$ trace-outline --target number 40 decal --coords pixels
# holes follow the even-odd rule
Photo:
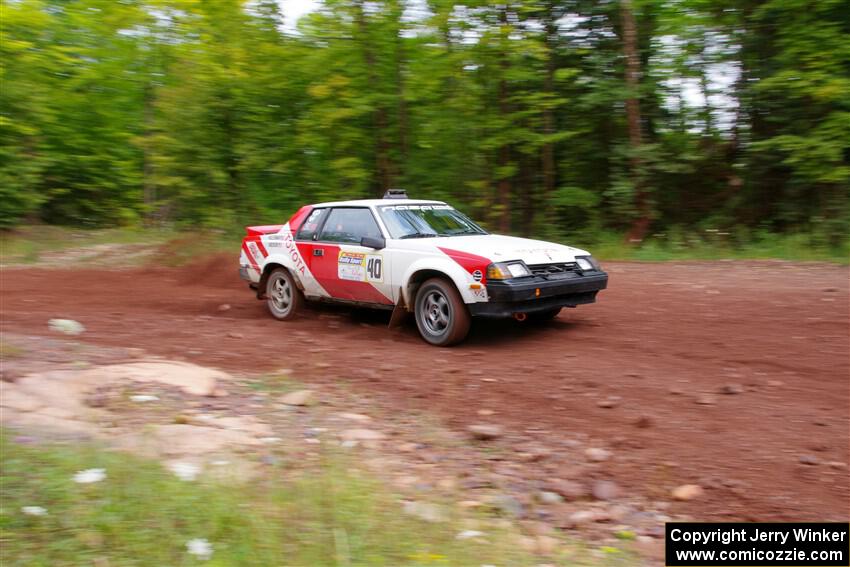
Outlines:
[[[381,282],[383,281],[382,272],[382,256],[367,256],[366,270],[367,280]]]

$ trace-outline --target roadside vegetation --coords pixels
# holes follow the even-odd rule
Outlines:
[[[670,2],[517,0],[497,2],[325,0],[296,22],[283,2],[108,2],[101,0],[3,2],[0,141],[0,229],[39,221],[80,227],[175,226],[193,229],[276,222],[304,203],[380,196],[388,188],[406,188],[412,197],[448,200],[496,232],[560,240],[566,227],[585,235],[611,232],[621,241],[652,241],[654,233],[700,233],[706,228],[730,232],[743,256],[798,256],[795,234],[813,234],[830,250],[846,244],[850,227],[850,185],[846,2],[827,0],[802,4],[788,0],[707,2],[695,0]],[[716,256],[714,252],[681,251],[675,242],[663,250],[611,250],[610,257]]]
[[[219,230],[205,229],[194,230],[125,228],[105,229],[81,229],[44,225],[32,225],[0,233],[0,264],[39,264],[47,260],[66,265],[83,265],[99,262],[112,245],[117,249],[112,262],[121,265],[144,263],[175,266],[195,261],[200,257],[220,252],[231,253],[238,251],[244,227],[234,227]],[[850,264],[850,240],[835,247],[809,234],[780,235],[746,231],[733,234],[708,229],[700,231],[673,230],[666,233],[653,234],[639,244],[627,244],[620,233],[575,231],[555,238],[561,242],[588,249],[603,261],[668,261],[746,259],[756,260],[773,259],[796,261],[821,261]],[[121,250],[137,251],[138,255],[122,258]]]
[[[16,439],[8,432],[0,438],[2,453],[2,507],[0,511],[2,562],[4,566],[103,565],[274,565],[313,566],[330,565],[443,566],[482,565],[529,565],[538,563],[512,543],[509,533],[489,530],[486,538],[457,539],[463,528],[453,521],[429,523],[402,514],[400,504],[344,456],[328,456],[321,469],[295,481],[285,480],[279,469],[251,482],[236,482],[228,479],[183,481],[161,467],[158,463],[82,445],[33,446],[27,437]],[[605,564],[626,557],[618,551]]]

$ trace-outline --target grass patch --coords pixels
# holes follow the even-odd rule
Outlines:
[[[732,259],[778,259],[796,261],[820,261],[850,264],[850,238],[837,246],[829,246],[818,236],[807,234],[781,235],[741,229],[737,235],[710,229],[700,230],[673,229],[666,233],[652,235],[638,245],[628,245],[622,234],[610,232],[579,232],[556,240],[588,249],[597,257],[604,260],[653,261],[711,260]],[[43,225],[21,227],[9,232],[0,232],[0,262],[36,264],[44,254],[74,248],[83,248],[100,244],[139,244],[160,245],[160,251],[147,261],[157,265],[182,265],[213,253],[238,251],[243,232],[241,227],[218,230],[193,230],[126,228],[92,230]]]
[[[22,348],[12,344],[0,339],[0,359],[7,359],[16,358],[22,356],[26,352]]]
[[[850,264],[850,244],[846,242],[839,246],[829,247],[804,234],[788,235],[762,234],[748,236],[745,240],[736,240],[727,234],[714,231],[684,233],[676,230],[668,234],[659,234],[651,236],[638,245],[628,245],[621,234],[605,233],[593,235],[578,235],[566,240],[591,251],[593,255],[603,260],[648,261],[653,262],[699,260],[765,260],[814,261]]]
[[[115,228],[95,230],[87,229],[72,229],[63,227],[46,225],[36,225],[16,228],[14,231],[0,232],[0,260],[4,263],[17,263],[30,264],[37,263],[44,254],[76,248],[82,248],[105,244],[146,244],[155,245],[174,237],[175,232],[171,230],[159,230],[135,228]]]
[[[541,562],[518,549],[510,534],[488,529],[486,540],[456,540],[459,527],[454,522],[426,523],[401,514],[399,503],[373,480],[354,467],[347,456],[328,456],[321,470],[296,481],[284,481],[278,473],[244,484],[206,480],[184,483],[156,463],[83,445],[28,446],[10,441],[7,435],[0,437],[2,456],[2,507],[0,511],[0,543],[3,566],[36,565],[167,565],[314,566],[331,565],[424,566],[533,565]],[[196,538],[206,539],[213,547],[212,559],[203,562],[187,552],[187,542]],[[74,473],[89,468],[105,468],[107,479],[93,484],[77,484],[73,480]],[[624,564],[626,553],[601,554],[593,563]],[[48,509],[45,516],[24,515],[23,506],[40,506]],[[570,555],[569,565],[584,564],[590,556],[583,549],[578,551],[583,559]]]

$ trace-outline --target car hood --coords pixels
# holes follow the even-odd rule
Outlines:
[[[442,249],[449,249],[489,258],[493,262],[500,262],[514,260],[522,260],[528,265],[570,262],[574,261],[576,256],[589,255],[587,251],[551,242],[508,236],[490,234],[488,235],[447,237],[443,238],[427,239],[428,244],[436,245]]]

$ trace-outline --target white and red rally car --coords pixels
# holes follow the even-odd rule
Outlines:
[[[306,300],[324,300],[394,310],[391,323],[397,322],[405,312],[413,312],[421,336],[432,345],[449,346],[465,339],[473,316],[551,319],[563,308],[594,302],[598,291],[606,288],[608,276],[588,252],[555,243],[490,234],[454,208],[442,202],[408,199],[404,191],[391,191],[382,199],[343,201],[304,206],[283,225],[248,227],[242,244],[240,274],[257,293],[258,299],[266,299],[270,313],[277,319],[288,320],[299,314]]]

